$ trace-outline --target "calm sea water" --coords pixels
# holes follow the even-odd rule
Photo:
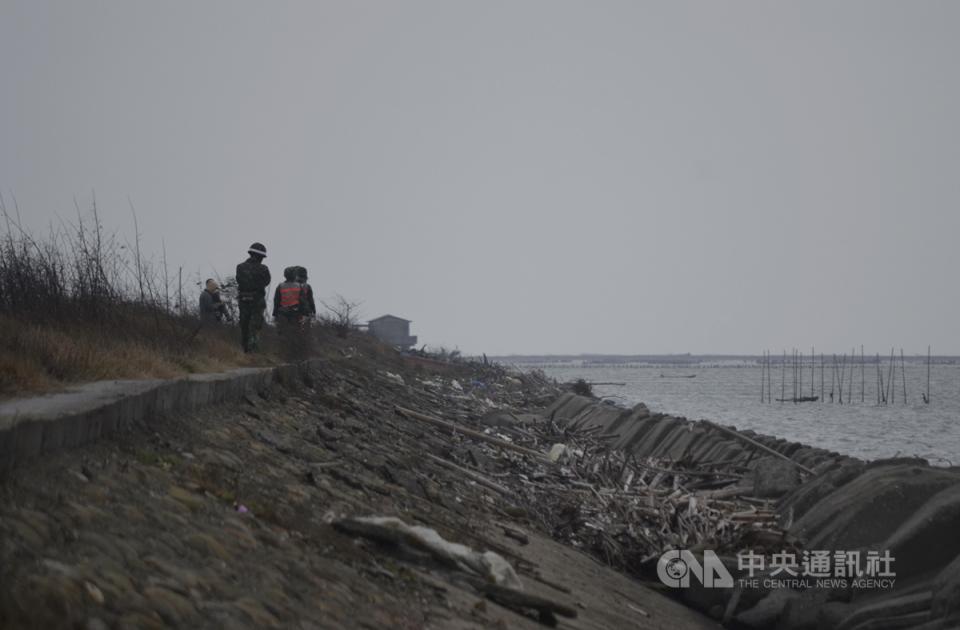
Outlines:
[[[903,398],[903,380],[898,371],[894,404],[877,405],[876,366],[867,366],[865,373],[865,391],[861,399],[861,375],[858,368],[854,373],[852,398],[844,386],[844,402],[768,403],[760,401],[761,367],[648,367],[580,365],[540,366],[546,374],[562,382],[581,378],[594,383],[604,382],[625,383],[621,385],[594,385],[594,392],[629,407],[642,401],[653,411],[696,419],[708,419],[868,459],[898,456],[921,456],[938,465],[960,465],[960,365],[933,365],[931,373],[931,403],[924,404],[920,395],[926,391],[927,369],[925,365],[908,364],[905,371],[907,395],[905,405]],[[774,368],[771,377],[774,400],[781,396],[781,371]],[[793,374],[788,370],[786,377],[786,398],[793,397]],[[804,395],[810,395],[809,365],[803,375]],[[820,395],[820,369],[817,365],[814,377],[815,395]],[[828,366],[825,376],[825,389],[829,400],[831,372]]]

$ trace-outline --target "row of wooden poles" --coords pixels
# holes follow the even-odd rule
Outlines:
[[[855,380],[860,380],[859,402],[866,403],[867,362],[862,345],[858,356],[854,347],[850,354],[832,355],[829,361],[824,353],[820,353],[820,391],[816,394],[816,355],[812,347],[808,360],[801,351],[794,349],[789,357],[785,350],[779,362],[781,370],[780,397],[774,399],[772,376],[776,360],[769,351],[764,351],[761,363],[761,402],[827,402],[843,404],[856,402]],[[869,361],[875,365],[876,405],[892,404],[896,402],[898,385],[902,392],[901,399],[903,404],[907,404],[906,363],[902,348],[897,357],[892,347],[889,362],[883,367],[879,353]],[[930,403],[930,377],[931,355],[928,345],[926,391],[920,394],[925,405]],[[803,379],[809,363],[809,391]],[[829,369],[831,375],[830,390],[826,389],[826,374]],[[897,364],[899,359],[900,372],[898,384]],[[856,372],[859,372],[859,379],[855,379]]]

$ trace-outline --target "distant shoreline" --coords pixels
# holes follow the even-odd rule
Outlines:
[[[762,355],[704,354],[665,354],[621,355],[587,354],[576,355],[559,354],[555,355],[512,355],[488,356],[488,360],[507,365],[529,366],[544,365],[556,367],[608,367],[612,366],[627,367],[650,367],[673,366],[696,367],[749,367],[764,360]],[[946,355],[930,356],[931,365],[949,365],[960,364],[960,356]],[[904,357],[905,362],[910,364],[927,363],[927,355],[912,354]],[[771,359],[774,365],[780,365],[783,356],[773,355]],[[875,361],[875,357],[868,354],[865,361],[869,365]],[[787,363],[791,363],[791,357],[787,355]],[[828,361],[833,353],[826,354]],[[881,354],[880,358],[883,362],[886,358]]]

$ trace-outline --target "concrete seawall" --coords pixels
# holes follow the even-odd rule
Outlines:
[[[867,462],[810,446],[745,431],[737,432],[810,469],[813,473],[785,485],[768,484],[766,465],[779,460],[780,467],[792,465],[718,429],[714,424],[650,412],[643,404],[627,409],[566,393],[543,413],[559,423],[583,429],[595,427],[599,434],[610,436],[613,447],[632,453],[638,458],[655,458],[695,466],[720,462],[745,468],[753,482],[742,485],[743,494],[762,495],[758,490],[770,489],[784,534],[784,548],[858,555],[864,562],[869,552],[893,556],[894,585],[886,588],[860,588],[852,578],[832,588],[718,589],[691,589],[682,596],[689,604],[706,610],[710,605],[731,606],[733,627],[790,629],[839,628],[850,630],[894,628],[922,628],[926,630],[960,627],[960,469],[932,467],[924,460],[903,458]],[[731,573],[742,578],[734,559]]]
[[[763,460],[771,457],[705,422],[693,422],[683,418],[652,412],[643,404],[627,409],[573,394],[564,394],[543,413],[567,425],[580,429],[598,428],[601,434],[612,437],[611,446],[615,449],[629,452],[637,456],[688,462],[695,465],[707,462],[754,468]],[[802,466],[816,471],[831,468],[842,463],[850,463],[860,461],[842,454],[745,430],[737,433],[760,443]]]
[[[0,403],[0,474],[10,470],[20,462],[61,449],[88,444],[130,425],[148,423],[167,414],[186,414],[209,405],[235,401],[249,393],[262,391],[275,382],[290,384],[309,378],[309,369],[320,360],[311,360],[302,363],[263,368],[241,368],[220,373],[202,374],[167,380],[127,380],[103,381],[81,385],[61,393]]]

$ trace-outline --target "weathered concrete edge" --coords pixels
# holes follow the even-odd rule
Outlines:
[[[183,378],[156,381],[130,392],[105,397],[101,395],[102,403],[79,405],[76,412],[53,410],[47,413],[33,413],[8,419],[0,429],[0,476],[23,462],[41,455],[94,442],[130,425],[147,424],[171,413],[188,413],[213,404],[239,401],[245,394],[264,391],[273,383],[292,385],[308,381],[310,370],[321,363],[320,358],[301,362],[265,368],[231,370],[227,372],[191,375]]]
[[[641,457],[654,457],[672,459],[688,456],[692,462],[717,461],[752,468],[769,455],[715,427],[715,423],[690,420],[684,417],[651,412],[643,403],[628,408],[565,392],[543,411],[546,416],[556,414],[562,423],[579,428],[603,427],[601,434],[617,434],[618,438],[611,443],[612,448],[629,452]],[[840,463],[861,461],[852,456],[750,430],[730,427],[743,437],[748,437],[795,463],[814,469],[814,473],[832,468]]]

